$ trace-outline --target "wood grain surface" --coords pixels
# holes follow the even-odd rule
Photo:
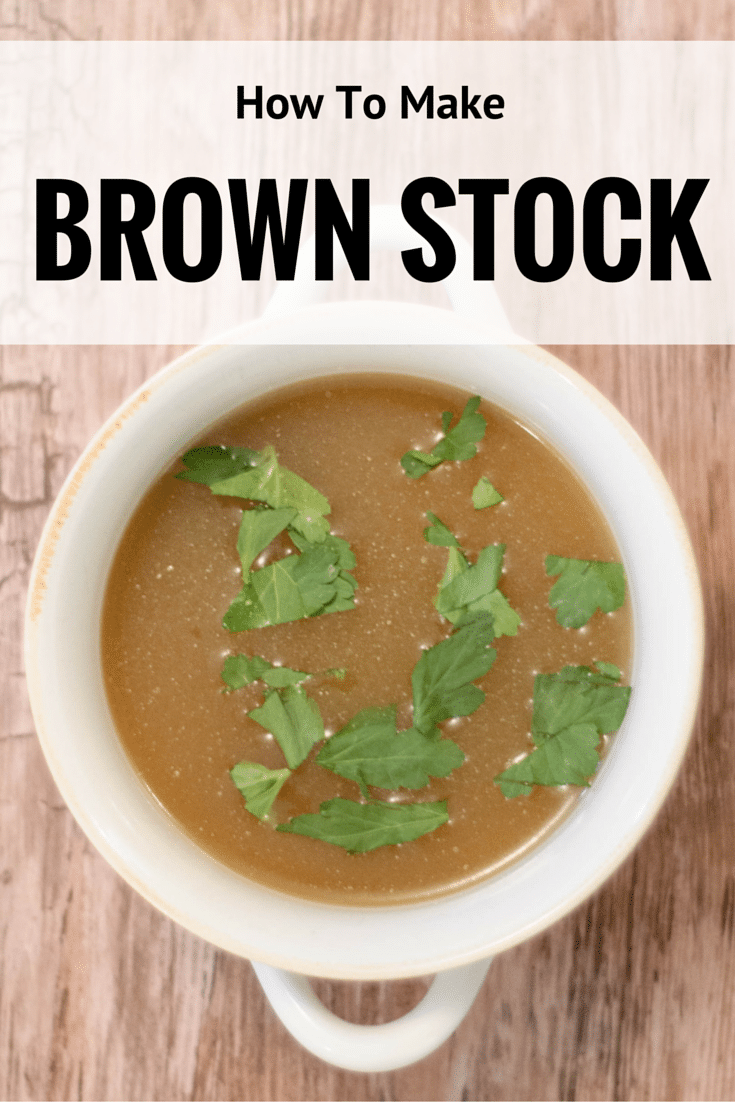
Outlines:
[[[735,354],[730,347],[568,347],[552,349],[609,396],[649,444],[680,504],[697,550],[705,596],[708,638],[705,686],[695,737],[675,787],[647,837],[615,876],[583,906],[545,933],[496,959],[469,1018],[437,1053],[411,1068],[384,1075],[355,1075],[329,1067],[302,1051],[271,1014],[248,962],[215,950],[157,913],[114,874],[78,829],[54,787],[37,742],[25,693],[21,645],[23,605],[30,564],[45,516],[64,476],[96,428],[132,390],[180,350],[169,348],[9,348],[0,351],[0,969],[0,1096],[5,1099],[335,1099],[728,1099],[735,1096],[735,608]],[[733,3],[686,5],[679,0],[633,4],[631,0],[397,1],[275,0],[271,3],[119,0],[1,0],[0,34],[5,38],[346,38],[735,38]],[[327,1005],[351,1020],[373,1022],[394,1018],[418,1000],[422,982],[344,984],[321,981],[316,986]]]

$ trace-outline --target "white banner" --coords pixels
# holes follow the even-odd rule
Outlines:
[[[654,43],[619,42],[372,43],[0,42],[0,127],[3,151],[0,196],[0,340],[4,343],[199,343],[260,314],[279,283],[289,282],[289,257],[313,264],[305,240],[317,229],[323,263],[331,240],[336,262],[352,249],[352,263],[331,280],[315,272],[322,296],[444,302],[437,279],[453,261],[433,228],[438,218],[466,238],[475,282],[498,294],[517,334],[536,343],[735,343],[734,43]],[[421,254],[369,255],[359,213],[367,205],[402,205]],[[277,270],[268,226],[261,258],[253,222],[258,201],[266,199],[273,180],[287,242]],[[294,209],[287,211],[290,181],[294,184]]]

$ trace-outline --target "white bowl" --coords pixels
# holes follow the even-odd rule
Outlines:
[[[198,348],[163,370],[128,400],[95,437],[71,473],[47,521],[33,569],[26,621],[26,665],[33,711],[43,749],[61,794],[87,836],[115,869],[153,905],[190,930],[225,950],[301,974],[348,979],[380,979],[424,975],[483,960],[542,930],[583,901],[620,865],[653,820],[677,772],[693,725],[701,678],[704,631],[698,575],[685,527],[663,476],[632,428],[594,388],[550,355],[534,347],[483,345],[483,330],[447,311],[392,302],[319,306],[245,326],[237,344]],[[573,465],[603,509],[622,552],[634,617],[633,693],[628,713],[594,782],[555,833],[516,864],[475,887],[430,902],[386,907],[328,906],[285,896],[246,880],[212,859],[176,826],[142,784],[119,744],[106,700],[100,662],[100,612],[108,571],[118,539],[141,497],[162,470],[207,426],[254,395],[308,377],[365,370],[413,375],[445,381],[497,403],[540,434]]]

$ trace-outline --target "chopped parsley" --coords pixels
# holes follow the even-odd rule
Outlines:
[[[451,425],[453,414],[446,410],[442,415],[442,436],[429,453],[418,450],[410,450],[401,457],[401,465],[409,478],[418,479],[444,461],[460,461],[473,458],[477,452],[476,444],[483,438],[487,426],[484,418],[478,411],[481,399],[478,395],[470,398],[455,425]]]
[[[630,687],[618,685],[621,675],[620,670],[611,663],[598,663],[595,669],[583,666],[567,666],[558,673],[538,675],[535,679],[532,727],[531,734],[536,747],[527,756],[514,763],[493,779],[507,798],[528,794],[535,785],[587,785],[599,762],[599,747],[601,735],[615,731],[620,727],[627,709],[631,691]]]
[[[484,701],[484,692],[471,682],[483,676],[491,667],[497,653],[489,646],[493,638],[492,618],[484,615],[423,652],[413,672],[414,726],[397,732],[396,705],[361,710],[346,726],[326,740],[323,720],[316,704],[299,684],[267,691],[263,705],[247,714],[272,734],[283,753],[290,770],[298,768],[318,742],[325,740],[315,759],[318,765],[356,783],[365,802],[343,799],[327,801],[316,814],[303,814],[281,825],[277,829],[309,836],[359,852],[416,838],[447,821],[446,802],[406,804],[372,799],[369,788],[417,790],[426,786],[432,777],[444,777],[464,763],[464,753],[453,740],[441,737],[438,724],[448,718],[470,714]],[[262,782],[270,784],[257,808],[269,797],[282,773],[274,770]],[[261,794],[248,795],[238,783],[251,813]],[[251,763],[240,763],[248,780]]]
[[[475,510],[478,510],[497,505],[504,501],[504,497],[493,485],[486,476],[482,476],[476,484],[472,492],[472,500]]]
[[[457,630],[454,634],[423,652],[412,673],[413,707],[413,724],[424,735],[435,736],[437,724],[448,718],[470,715],[483,703],[485,693],[472,682],[487,674],[495,659],[496,651],[489,645],[494,637],[493,618],[485,614]]]
[[[291,525],[311,542],[319,542],[329,533],[329,525],[325,518],[330,511],[329,502],[323,495],[298,475],[280,465],[274,447],[268,445],[260,452],[245,448],[208,447],[192,449],[181,458],[187,469],[176,477],[209,485],[214,494],[262,502],[274,509],[292,508],[296,511]]]
[[[369,798],[368,786],[389,790],[421,788],[428,784],[431,777],[444,777],[464,763],[464,753],[454,741],[443,738],[429,739],[414,727],[398,732],[396,725],[396,705],[384,707],[369,708],[360,712],[343,728],[328,739],[316,759],[319,764],[339,775],[356,782],[365,798]]]
[[[485,612],[493,617],[495,637],[516,635],[521,621],[519,614],[512,608],[504,595],[497,587],[502,572],[505,544],[489,545],[480,551],[475,564],[471,565],[455,536],[452,543],[448,537],[442,537],[442,545],[449,547],[447,565],[434,603],[438,612],[453,624],[460,625]],[[430,538],[433,532],[443,530],[451,536],[451,531],[434,516],[432,527],[423,532],[429,542],[439,543],[437,538]]]
[[[264,703],[247,714],[273,735],[282,751],[290,769],[295,769],[305,760],[314,745],[324,738],[324,724],[317,703],[308,696],[300,685],[290,685],[280,690],[271,690],[266,693]]]
[[[291,771],[286,768],[274,770],[257,763],[242,761],[235,765],[230,774],[234,783],[243,796],[247,810],[261,820],[267,817],[275,800],[283,785],[291,775]]]
[[[210,445],[191,449],[181,458],[187,470],[176,475],[180,479],[207,485],[233,476],[249,469],[258,461],[260,453],[250,448]]]
[[[445,524],[432,512],[427,512],[426,515],[430,522],[429,526],[424,529],[424,537],[430,544],[438,546],[455,547],[460,547],[457,538]]]
[[[612,612],[622,606],[625,598],[625,579],[622,563],[575,559],[549,555],[544,562],[547,576],[559,576],[549,593],[549,606],[556,611],[556,619],[561,626],[568,628],[579,628],[585,625],[598,609],[606,613]]]
[[[330,511],[329,501],[306,481],[280,464],[274,449],[268,446],[259,452],[252,449],[207,446],[190,450],[182,458],[186,469],[176,477],[208,485],[214,494],[243,498],[256,504],[244,510],[237,539],[237,548],[242,570],[242,588],[223,617],[223,624],[230,632],[239,632],[354,608],[354,595],[357,584],[351,572],[356,563],[348,542],[331,534],[326,516]],[[297,551],[253,571],[253,565],[260,554],[283,532],[287,533]]]
[[[354,607],[354,594],[357,584],[351,573],[340,565],[342,554],[335,537],[327,537],[324,541],[308,548],[300,554],[292,553],[251,573],[224,616],[223,625],[233,633],[297,620],[326,613],[350,610]]]
[[[234,691],[260,679],[271,688],[284,688],[290,685],[297,685],[318,675],[292,669],[284,666],[274,665],[259,655],[249,657],[244,654],[228,655],[225,661],[221,676],[227,687],[226,691]],[[343,678],[346,671],[342,669],[330,669],[323,672],[323,676]]]
[[[360,803],[340,797],[322,803],[318,813],[299,815],[288,822],[278,825],[277,830],[316,838],[341,847],[352,853],[363,853],[385,845],[393,845],[413,840],[432,831],[448,821],[447,801],[409,803],[405,804],[380,801]]]
[[[303,685],[316,676],[344,677],[346,671],[334,668],[318,675],[273,664],[259,655],[231,654],[225,660],[221,678],[230,692],[261,681],[263,702],[246,715],[274,737],[287,766],[273,769],[249,760],[237,763],[230,773],[249,813],[267,822],[282,787],[306,761],[357,785],[358,799],[336,798],[322,802],[318,811],[273,824],[281,832],[311,837],[358,854],[420,838],[448,821],[447,801],[407,801],[400,793],[420,790],[465,764],[463,748],[440,731],[444,721],[473,714],[486,698],[478,683],[496,661],[495,639],[517,634],[521,619],[499,588],[506,548],[500,542],[483,546],[472,563],[454,533],[435,513],[427,510],[424,537],[429,544],[447,549],[447,562],[434,603],[438,613],[452,625],[452,634],[422,651],[412,673],[412,726],[398,731],[396,704],[363,709],[330,736],[318,706]],[[355,557],[347,541],[329,532],[329,501],[309,483],[280,464],[274,448],[198,447],[186,453],[179,478],[209,486],[213,493],[246,500],[236,545],[242,571],[242,587],[225,615],[223,625],[233,633],[354,608]],[[586,785],[598,766],[602,736],[620,728],[632,692],[613,663],[597,662],[594,668],[570,665],[557,672],[534,677],[531,751],[493,778],[506,798],[529,794],[535,786]],[[621,606],[626,592],[622,565],[550,555],[545,558],[546,576],[556,577],[548,599],[561,627],[582,627],[599,610],[607,613]],[[430,451],[409,450],[400,461],[407,475],[416,480],[441,463],[473,459],[486,430],[478,396],[470,398],[454,425],[452,412],[442,414],[442,436]],[[472,506],[478,511],[500,504],[505,499],[486,476],[480,476],[472,491]],[[278,560],[256,564],[278,537],[288,537],[291,546]]]

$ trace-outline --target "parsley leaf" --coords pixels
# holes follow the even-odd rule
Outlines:
[[[607,662],[597,661],[595,665],[598,672],[609,677],[614,681],[620,680],[621,676],[621,671],[615,664]]]
[[[209,447],[193,449],[185,454],[182,461],[189,469],[176,477],[207,484],[215,494],[262,502],[274,509],[293,509],[295,514],[290,524],[310,542],[321,542],[329,532],[329,525],[325,518],[330,511],[329,502],[321,493],[298,475],[280,465],[274,448],[269,445],[259,452],[246,448]]]
[[[560,575],[549,593],[549,607],[557,610],[556,618],[561,627],[578,628],[587,623],[598,608],[607,614],[622,606],[625,598],[625,581],[623,568],[621,563],[573,559],[550,555],[544,560],[547,576]]]
[[[308,549],[300,554],[292,554],[251,573],[242,590],[234,599],[223,619],[223,626],[233,632],[288,622],[324,613],[354,609],[354,593],[357,583],[347,570],[340,568],[339,563],[345,553],[340,545],[346,542],[330,536],[321,543],[316,545],[306,544]]]
[[[259,452],[252,449],[209,446],[190,450],[182,458],[187,469],[176,477],[209,485],[214,494],[241,497],[260,504],[244,509],[236,546],[241,561],[243,586],[223,618],[223,625],[232,632],[289,622],[327,612],[354,609],[354,593],[357,584],[350,572],[355,567],[355,557],[346,541],[330,533],[326,515],[330,512],[329,501],[306,481],[281,465],[273,447],[269,445]],[[253,572],[252,567],[258,556],[285,529],[301,554],[287,556]]]
[[[301,683],[320,675],[306,673],[283,666],[274,666],[262,675],[262,679],[269,687],[282,688]],[[324,671],[321,676],[332,677],[342,680],[346,674],[346,668],[331,668]]]
[[[462,552],[452,555],[435,603],[438,610],[449,619],[459,619],[464,613],[464,609],[496,589],[502,570],[502,565],[505,548],[504,544],[488,545],[480,551],[475,565],[470,566]],[[448,573],[450,576],[445,582]]]
[[[424,537],[430,544],[438,546],[458,547],[459,545],[457,538],[445,524],[433,513],[427,511],[426,515],[430,522],[430,525],[424,529]]]
[[[180,479],[208,485],[216,481],[230,477],[247,469],[256,463],[260,453],[250,448],[212,445],[192,449],[183,455],[182,461],[188,469],[174,476]]]
[[[331,577],[331,589],[326,604],[320,611],[331,612],[348,610],[354,608],[354,592],[358,585],[350,572],[356,565],[355,555],[347,541],[330,533],[326,536],[319,549],[322,553],[322,560],[313,555],[312,562],[325,561],[328,551],[330,563],[337,567],[337,577]],[[314,549],[310,547],[309,542],[293,530],[290,537],[304,555]]]
[[[291,525],[311,542],[320,542],[328,534],[329,525],[325,518],[330,511],[329,502],[323,495],[298,475],[281,466],[273,446],[267,446],[259,454],[258,462],[249,469],[209,484],[215,494],[240,497],[250,500],[261,501],[275,509],[292,508],[297,511]]]
[[[515,636],[521,623],[521,619],[519,615],[512,607],[503,593],[499,590],[495,589],[469,608],[469,613],[474,614],[482,610],[489,612],[493,617],[495,636]]]
[[[451,429],[452,415],[448,410],[442,414],[442,428],[445,435],[431,451],[442,460],[465,460],[473,457],[477,450],[474,445],[483,438],[487,425],[483,416],[477,412],[481,401],[478,395],[469,399],[456,424]]]
[[[229,691],[237,690],[257,680],[262,680],[271,688],[283,688],[301,683],[317,675],[279,665],[275,666],[262,657],[257,655],[250,657],[244,654],[237,654],[226,657],[221,676]],[[345,669],[332,668],[322,672],[322,676],[335,677],[341,679],[347,674]]]
[[[618,730],[626,713],[631,691],[630,687],[617,685],[621,672],[611,663],[596,663],[596,670],[582,666],[567,666],[558,673],[537,675],[534,681],[534,703],[531,731],[537,748],[494,778],[506,798],[528,793],[535,784],[550,785],[574,784],[585,786],[597,767],[600,735]]]
[[[348,571],[354,569],[356,562],[355,556],[347,540],[329,533],[320,543],[334,554],[334,561],[340,569]],[[296,531],[290,533],[293,542],[302,553],[311,549],[311,542]]]
[[[449,546],[447,565],[434,604],[440,614],[456,625],[460,625],[482,613],[488,613],[493,616],[495,637],[516,635],[521,621],[520,617],[497,587],[501,574],[505,548],[504,544],[489,545],[481,550],[474,565],[470,565],[459,543]]]
[[[579,724],[564,729],[544,742],[524,758],[509,767],[494,780],[507,798],[528,794],[534,785],[555,786],[566,784],[585,786],[597,767],[599,735],[593,724]]]
[[[364,797],[368,796],[367,785],[392,790],[400,788],[417,789],[428,785],[430,777],[444,777],[464,762],[464,755],[459,746],[450,739],[430,739],[414,728],[396,732],[396,705],[386,707],[368,708],[361,711],[343,728],[328,739],[316,759],[319,764],[343,777],[358,782]]]
[[[472,494],[473,505],[476,510],[482,509],[502,503],[505,500],[503,496],[484,475],[482,476],[473,489]]]
[[[225,661],[221,676],[230,691],[237,690],[254,681],[263,678],[265,673],[273,668],[266,659],[256,655],[251,658],[244,654],[228,655]],[[299,680],[303,680],[306,675],[300,675]]]
[[[410,478],[417,479],[421,477],[429,471],[440,464],[442,461],[431,453],[427,453],[417,450],[410,450],[403,455],[401,459],[401,465],[406,473]]]
[[[230,772],[233,781],[243,796],[247,810],[261,820],[267,816],[282,786],[291,775],[291,771],[287,769],[273,770],[257,763],[243,761],[236,764]]]
[[[453,414],[449,411],[442,413],[442,428],[444,435],[434,446],[429,454],[416,449],[407,451],[401,459],[401,465],[408,476],[415,479],[420,478],[443,461],[459,461],[469,459],[475,456],[477,451],[476,445],[483,437],[487,426],[483,416],[477,412],[481,399],[478,395],[469,399],[456,424],[450,428]]]
[[[472,682],[488,673],[495,659],[496,651],[489,645],[494,637],[492,616],[483,613],[476,619],[459,628],[453,635],[423,652],[413,671],[412,678],[414,727],[424,735],[433,737],[437,724],[448,718],[472,714],[484,700],[484,692]]]
[[[630,687],[616,685],[620,675],[616,668],[617,678],[605,671],[605,664],[598,664],[596,671],[584,666],[566,666],[559,673],[537,675],[534,684],[534,705],[532,727],[534,741],[557,732],[567,726],[578,724],[593,723],[600,733],[609,733],[618,729],[625,715],[631,691]]]
[[[263,705],[249,712],[249,716],[273,735],[282,751],[289,767],[293,770],[304,761],[313,746],[324,738],[324,724],[316,702],[309,698],[301,685],[291,685],[281,690],[271,690],[266,696]]]
[[[278,826],[277,830],[319,839],[341,846],[351,853],[363,853],[385,845],[392,845],[415,839],[434,830],[448,820],[446,801],[412,803],[408,804],[375,801],[367,803],[361,803],[341,798],[336,798],[322,803],[318,813],[300,815]]]
[[[496,657],[489,645],[493,637],[492,617],[480,616],[448,638],[423,652],[413,671],[414,727],[396,732],[396,705],[362,710],[343,728],[325,742],[316,759],[319,765],[357,783],[366,798],[369,786],[388,789],[425,787],[431,778],[446,776],[465,761],[461,748],[450,739],[439,738],[438,723],[449,717],[471,714],[484,699],[484,692],[470,682],[486,674]],[[277,829],[307,835],[358,852],[417,838],[447,821],[446,802],[409,804],[372,801],[364,805],[339,798],[322,804],[319,814],[299,816]],[[291,770],[303,762],[314,745],[325,738],[324,725],[317,706],[297,683],[267,693],[263,705],[247,714],[275,736]],[[233,681],[242,676],[267,678],[272,669],[264,659],[230,656],[243,662],[232,662],[228,671]]]
[[[338,574],[333,555],[328,548],[316,546],[304,554],[288,556],[253,574],[253,586],[270,623],[281,623],[316,614],[336,596],[332,585]]]
[[[243,579],[247,581],[252,564],[257,557],[291,522],[296,515],[295,509],[282,509],[254,508],[243,511],[237,542],[237,549],[241,560]]]

